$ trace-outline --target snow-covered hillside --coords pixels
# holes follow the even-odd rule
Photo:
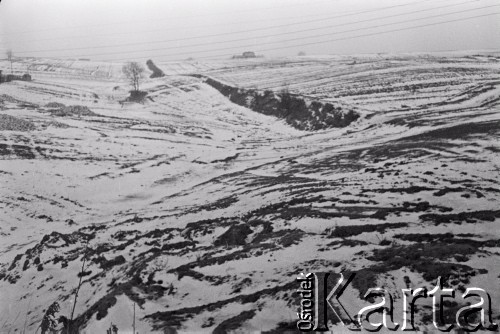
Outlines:
[[[476,285],[492,293],[492,300],[499,302],[500,220],[500,56],[493,54],[450,57],[418,56],[301,57],[276,60],[234,60],[156,64],[168,76],[146,80],[141,88],[149,92],[145,103],[120,103],[129,93],[119,63],[27,59],[14,61],[14,69],[21,74],[28,68],[34,81],[0,83],[0,213],[0,279],[0,333],[36,332],[47,307],[56,300],[62,307],[59,315],[70,316],[83,259],[87,263],[71,329],[83,333],[103,333],[113,322],[122,333],[132,333],[133,307],[136,303],[136,328],[139,333],[166,332],[284,332],[295,328],[298,301],[296,276],[303,271],[359,271],[348,291],[353,310],[368,287],[383,286],[399,291],[407,286],[432,286],[438,276],[449,277],[448,284],[459,290]],[[244,90],[286,92],[314,101],[336,104],[361,115],[346,127],[307,131],[298,130],[277,117],[265,115],[236,104],[205,82],[207,77]],[[433,327],[429,309],[422,307],[417,322],[421,330]],[[74,112],[85,108],[63,108],[75,105],[88,107],[89,114]],[[1,60],[0,68],[8,73],[11,64]],[[500,317],[497,304],[493,319]]]

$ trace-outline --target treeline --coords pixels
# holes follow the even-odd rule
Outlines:
[[[199,74],[194,76],[204,78],[206,83],[214,88],[230,99],[230,101],[237,104],[251,109],[262,114],[274,116],[285,120],[286,123],[300,130],[305,130],[310,131],[346,127],[361,116],[353,110],[345,110],[340,106],[336,106],[332,103],[328,102],[310,100],[298,95],[292,94],[286,90],[276,92],[269,90],[261,91],[254,89],[245,89],[234,87],[220,82],[211,78],[204,77]]]

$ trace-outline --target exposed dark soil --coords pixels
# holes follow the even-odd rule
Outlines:
[[[496,218],[500,218],[500,210],[481,210],[483,211],[463,212],[455,214],[425,214],[420,216],[420,220],[421,219],[426,222],[433,222],[435,225],[452,223],[456,224],[467,223],[475,223],[478,221],[494,221]]]
[[[469,123],[447,127],[449,128],[438,129],[426,132],[424,134],[405,138],[402,140],[418,140],[441,139],[464,139],[471,136],[481,134],[481,135],[496,136],[500,135],[500,121],[489,121],[487,122],[483,122]]]
[[[273,298],[278,298],[278,293],[283,292],[291,292],[295,290],[296,286],[296,281],[290,282],[270,288],[263,289],[251,294],[238,295],[234,297],[208,304],[194,307],[190,307],[164,312],[157,312],[146,316],[146,318],[156,320],[153,329],[160,329],[164,326],[179,326],[181,322],[192,317],[202,311],[213,311],[231,303],[238,302],[242,304],[255,303],[260,299],[269,296],[273,296]],[[246,313],[241,317],[237,319],[241,320],[245,320],[249,319],[250,313]],[[230,324],[233,321],[229,321]]]
[[[212,333],[215,334],[225,334],[237,329],[240,328],[245,321],[251,319],[255,316],[256,312],[256,310],[247,310],[249,311],[244,311],[238,315],[231,318],[227,319],[222,322],[214,329]]]
[[[252,229],[247,225],[232,225],[229,229],[216,239],[215,246],[219,246],[224,245],[231,246],[246,245],[246,240],[245,242],[247,236],[252,233]]]
[[[358,235],[362,233],[369,232],[373,232],[384,233],[388,229],[402,228],[408,226],[408,223],[386,223],[384,224],[362,225],[355,225],[341,226],[335,227],[329,235],[329,237],[333,237],[344,238],[353,236]]]

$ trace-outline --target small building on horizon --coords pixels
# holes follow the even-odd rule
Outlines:
[[[242,58],[256,58],[256,56],[255,52],[251,51],[245,51],[247,52],[243,52],[242,56],[244,57]]]
[[[255,52],[251,51],[246,51],[239,55],[235,55],[231,58],[236,59],[242,59],[253,58],[257,58]]]

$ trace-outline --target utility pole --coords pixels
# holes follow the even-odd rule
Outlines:
[[[11,69],[11,74],[13,74],[12,64],[12,60],[13,54],[12,50],[8,49],[10,50],[7,50],[6,55],[7,53],[7,59],[9,60],[11,67],[10,65]]]

